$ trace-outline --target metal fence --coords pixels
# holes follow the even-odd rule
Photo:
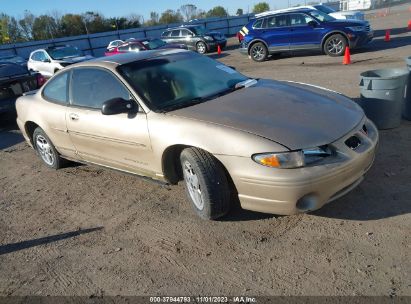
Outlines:
[[[54,45],[69,44],[77,47],[87,54],[97,57],[103,56],[106,48],[110,41],[118,39],[124,40],[130,38],[159,37],[164,30],[170,27],[178,26],[181,24],[170,24],[151,27],[145,27],[123,30],[99,33],[87,35],[75,36],[59,38],[47,40],[34,41],[12,44],[0,45],[0,55],[14,54],[27,59],[32,51]],[[228,36],[234,35],[253,17],[252,13],[247,15],[226,17],[224,18],[216,18],[202,19],[192,24],[200,24],[204,26],[209,30],[214,30],[219,31]]]

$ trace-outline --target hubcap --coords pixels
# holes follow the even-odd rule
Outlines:
[[[41,135],[37,135],[36,140],[36,147],[41,157],[45,163],[51,166],[54,164],[55,159],[55,155],[51,147],[51,146],[45,137]]]
[[[197,209],[202,210],[203,210],[204,206],[204,202],[203,200],[202,193],[198,177],[194,171],[192,165],[187,161],[185,161],[183,167],[184,177],[188,191],[193,202]]]
[[[205,53],[206,48],[204,43],[198,43],[197,47],[197,51],[202,54]]]
[[[332,39],[328,42],[327,47],[328,52],[332,54],[340,54],[343,50],[343,42],[342,40],[338,38],[333,38],[335,39]]]
[[[265,51],[263,47],[259,45],[252,47],[252,54],[253,58],[257,60],[261,60],[263,59],[265,55]]]

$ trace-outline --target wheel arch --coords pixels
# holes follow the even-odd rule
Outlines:
[[[256,39],[252,40],[251,42],[249,42],[248,46],[248,50],[247,51],[249,56],[250,54],[250,50],[252,46],[256,43],[260,42],[264,44],[266,47],[269,54],[269,48],[267,44],[264,40],[260,39]]]
[[[24,125],[25,131],[32,145],[34,146],[33,140],[33,136],[34,130],[38,127],[42,128],[38,125],[38,124],[32,121],[27,121]]]
[[[350,40],[348,38],[347,34],[344,32],[339,30],[335,30],[328,33],[322,38],[321,45],[321,49],[324,50],[324,45],[327,39],[331,36],[337,34],[341,34],[346,40],[349,47],[350,45]]]

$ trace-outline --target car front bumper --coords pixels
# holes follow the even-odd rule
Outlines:
[[[227,43],[227,40],[222,39],[224,40],[220,40],[208,41],[206,42],[209,50],[215,50],[218,48],[218,44],[221,48],[225,48]]]
[[[368,44],[372,41],[374,37],[374,32],[372,31],[368,31],[370,32],[365,32],[357,34],[356,34],[349,39],[349,44],[350,48],[356,48],[364,46]]]
[[[371,166],[373,162],[378,141],[378,131],[371,121],[364,119],[361,124],[348,134],[330,145],[336,152],[336,156],[332,156],[318,164],[313,164],[302,168],[290,169],[279,169],[262,166],[256,163],[249,158],[239,157],[234,161],[228,156],[219,156],[220,161],[226,166],[236,187],[242,209],[275,214],[288,215],[311,211],[321,208],[325,204],[338,198],[352,190],[362,181],[365,174]],[[354,135],[361,140],[361,145],[354,150],[348,147],[345,141]],[[367,135],[363,130],[364,124],[367,129]]]

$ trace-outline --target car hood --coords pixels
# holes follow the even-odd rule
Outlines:
[[[169,114],[191,119],[217,124],[240,130],[266,138],[283,145],[292,150],[315,147],[331,143],[343,136],[359,124],[364,115],[362,109],[347,97],[332,91],[302,84],[267,80],[259,80],[257,84],[248,88],[244,88],[218,98],[193,106],[169,112]]]
[[[88,55],[83,56],[73,57],[63,58],[59,60],[57,60],[55,61],[66,63],[70,63],[74,64],[75,63],[84,61],[93,59],[95,57]]]

